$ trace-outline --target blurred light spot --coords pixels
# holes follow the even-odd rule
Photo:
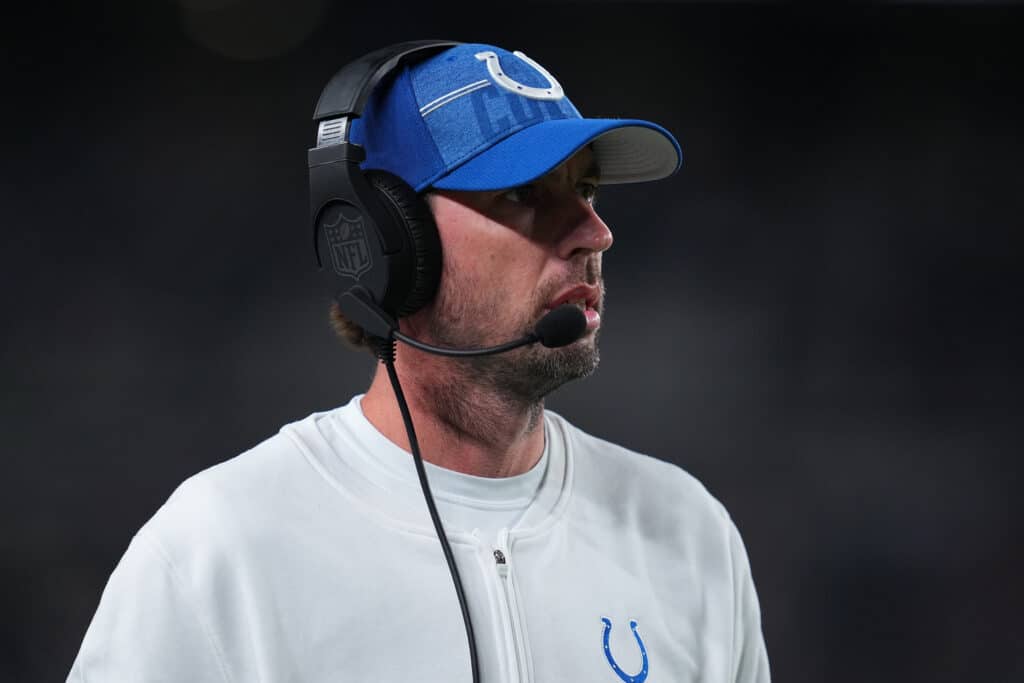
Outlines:
[[[202,46],[227,57],[240,60],[259,60],[277,56],[299,45],[315,30],[322,20],[326,4],[325,0],[177,0],[181,6],[183,26],[187,35]]]

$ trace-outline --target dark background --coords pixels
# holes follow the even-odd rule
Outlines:
[[[548,404],[591,432],[684,466],[727,505],[745,538],[758,587],[775,681],[1024,681],[1020,428],[1021,267],[1016,235],[1021,225],[1024,14],[1020,7],[990,4],[810,7],[762,4],[490,4],[406,7],[387,2],[185,0],[173,2],[45,4],[7,16],[4,26],[2,205],[3,324],[0,407],[3,459],[0,680],[64,680],[108,576],[134,533],[185,477],[254,445],[288,422],[339,404],[368,385],[373,359],[345,351],[326,324],[326,299],[310,267],[305,154],[313,139],[312,109],[323,83],[346,61],[385,43],[424,37],[490,42],[525,52],[554,72],[583,114],[646,117],[672,129],[683,145],[686,167],[669,181],[606,189],[598,206],[617,238],[606,258],[608,297],[600,372],[553,395]]]

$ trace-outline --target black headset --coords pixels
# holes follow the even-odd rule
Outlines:
[[[343,313],[372,336],[385,340],[397,326],[396,319],[415,312],[435,296],[442,268],[441,243],[432,214],[425,200],[400,177],[382,170],[364,171],[359,166],[365,158],[365,149],[349,140],[351,120],[360,117],[374,88],[399,68],[461,43],[425,40],[399,43],[369,53],[343,67],[328,81],[316,105],[314,120],[318,124],[317,143],[308,153],[314,248],[317,264],[329,276],[333,295]]]

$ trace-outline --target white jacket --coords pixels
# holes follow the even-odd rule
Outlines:
[[[471,682],[464,624],[448,570],[419,489],[381,486],[361,474],[345,449],[398,450],[365,420],[356,400],[340,409],[311,415],[243,454],[186,480],[135,537],[111,577],[67,680],[79,683],[173,681],[189,682]],[[590,436],[549,411],[545,414],[546,470],[534,498],[512,529],[501,529],[496,540],[453,525],[445,525],[471,609],[483,683],[611,683],[768,682],[769,676],[756,596],[744,547],[726,511],[696,480],[681,469]]]

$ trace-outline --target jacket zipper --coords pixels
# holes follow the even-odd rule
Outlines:
[[[499,531],[498,546],[494,551],[495,570],[501,585],[499,592],[506,623],[506,635],[508,639],[509,648],[513,655],[514,664],[511,668],[515,675],[514,681],[518,683],[530,683],[531,679],[524,644],[523,626],[519,618],[519,610],[511,564],[511,555],[508,548],[508,533],[506,528]]]

